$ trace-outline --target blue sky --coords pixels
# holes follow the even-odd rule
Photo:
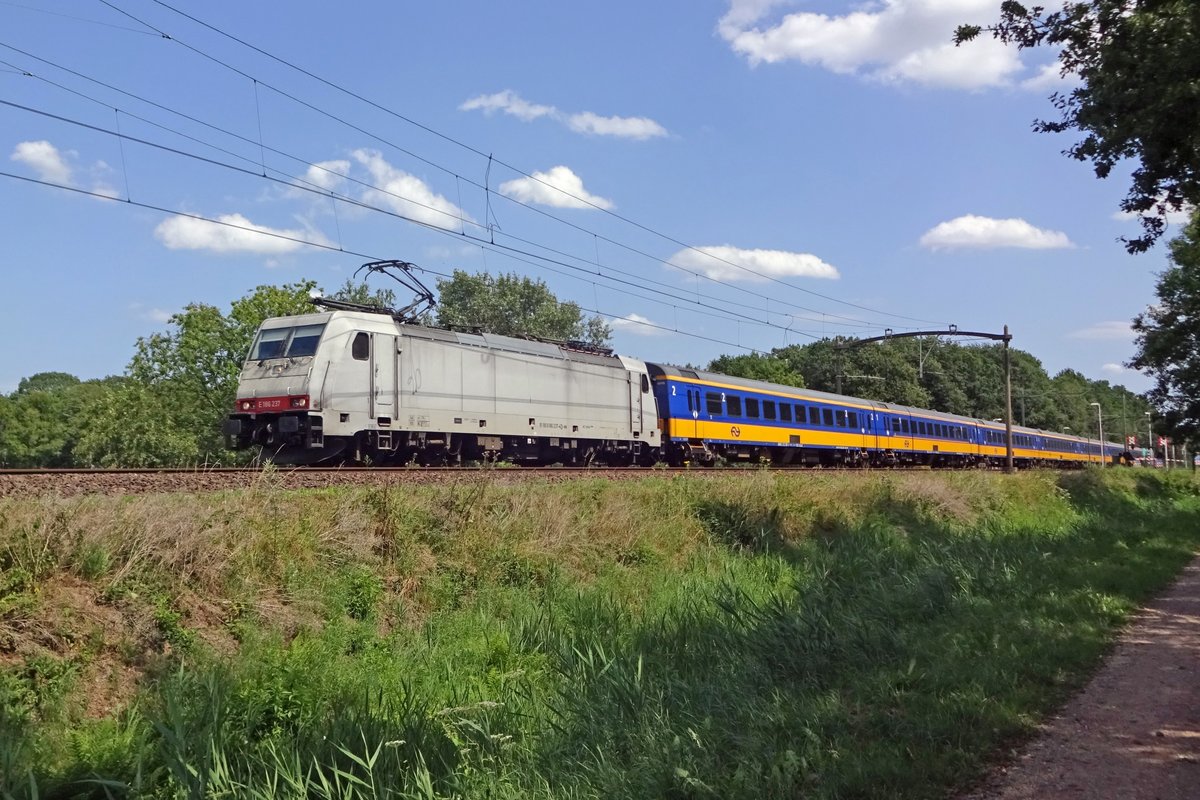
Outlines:
[[[652,360],[704,363],[717,355],[812,341],[812,336],[945,327],[991,331],[1010,325],[1015,345],[1040,357],[1051,374],[1069,367],[1143,391],[1148,381],[1120,367],[1132,354],[1131,318],[1153,299],[1154,274],[1165,267],[1165,248],[1130,257],[1117,239],[1140,229],[1117,213],[1125,176],[1098,181],[1088,166],[1060,155],[1071,138],[1031,133],[1032,120],[1054,114],[1047,97],[1059,84],[1050,54],[1019,53],[985,40],[957,50],[949,44],[956,23],[993,20],[1000,0],[895,0],[858,4],[756,0],[664,0],[660,2],[364,3],[338,9],[308,0],[279,4],[134,0],[24,0],[0,5],[0,156],[5,307],[1,319],[0,392],[37,371],[62,370],[87,378],[122,372],[138,337],[152,334],[189,301],[227,306],[257,285],[312,278],[333,291],[367,258],[407,259],[431,271],[515,271],[544,279],[559,296],[612,318],[618,351]]]

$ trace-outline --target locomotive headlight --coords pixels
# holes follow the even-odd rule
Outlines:
[[[292,408],[303,408],[307,407],[308,401],[307,397],[302,396],[300,397],[295,397],[291,398],[290,404]]]
[[[242,410],[247,411],[252,408],[252,402],[248,400],[243,400],[240,405]]]

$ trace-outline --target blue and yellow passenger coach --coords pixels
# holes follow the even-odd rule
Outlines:
[[[821,466],[878,466],[896,464],[940,466],[962,466],[1003,461],[1006,451],[1003,424],[963,416],[739,378],[687,368],[647,364],[659,410],[664,456],[669,463],[711,464],[718,460]],[[1110,444],[1101,449],[1099,443],[1078,437],[1013,426],[1014,460],[1020,467],[1118,459],[1122,448]]]

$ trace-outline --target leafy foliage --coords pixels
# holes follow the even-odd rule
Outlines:
[[[53,372],[36,374],[21,381],[16,392],[7,397],[0,396],[0,466],[19,468],[42,466],[63,467],[75,465],[79,458],[77,451],[79,438],[92,427],[98,410],[98,403],[120,384],[120,379],[84,381],[65,373]]]
[[[472,274],[456,269],[451,279],[439,279],[437,285],[439,296],[436,319],[438,325],[449,328],[468,329],[478,328],[491,333],[514,336],[530,335],[558,340],[579,340],[595,345],[606,344],[611,336],[611,329],[599,316],[585,318],[577,303],[559,301],[543,282],[513,273],[494,276],[487,274]]]
[[[725,354],[713,360],[707,368],[711,371],[751,379],[799,387],[804,387],[804,379],[801,373],[797,372],[787,360],[773,354],[768,355],[754,353],[731,356]]]
[[[1171,267],[1160,275],[1156,288],[1158,303],[1148,308],[1134,320],[1137,352],[1130,365],[1151,375],[1156,382],[1148,395],[1165,414],[1170,430],[1178,440],[1200,441],[1200,212],[1196,212],[1182,234],[1169,243]]]
[[[1058,121],[1036,121],[1035,131],[1055,133],[1079,131],[1084,138],[1064,151],[1067,156],[1091,163],[1098,178],[1106,178],[1123,159],[1137,159],[1130,189],[1121,204],[1122,211],[1139,215],[1144,235],[1124,241],[1130,253],[1144,252],[1164,234],[1167,211],[1177,211],[1186,205],[1200,205],[1200,4],[1187,0],[1067,0],[1061,10],[1047,13],[1045,8],[1007,0],[1000,7],[1001,21],[989,30],[996,39],[1023,49],[1044,46],[1058,49],[1063,75],[1077,75],[1083,85],[1050,98],[1061,116]],[[984,29],[976,25],[959,26],[954,39],[959,44],[976,38]]]

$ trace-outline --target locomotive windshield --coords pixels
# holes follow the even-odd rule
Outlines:
[[[314,355],[325,326],[323,323],[285,328],[269,328],[261,330],[251,350],[249,360],[254,361],[288,357],[293,358]]]

